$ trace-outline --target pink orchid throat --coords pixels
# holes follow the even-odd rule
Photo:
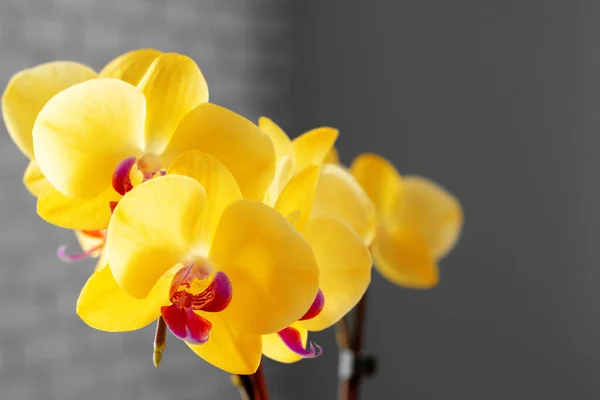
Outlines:
[[[133,184],[131,178],[131,172],[135,165],[143,175],[143,182],[153,178],[157,174],[164,175],[166,172],[162,168],[156,156],[145,156],[140,158],[136,157],[130,157],[123,160],[117,164],[112,177],[112,185],[116,192],[124,196],[128,192],[133,189]]]
[[[171,305],[161,307],[161,313],[167,326],[176,337],[190,344],[202,344],[208,340],[212,325],[209,320],[195,312],[199,311],[214,313],[222,311],[229,305],[232,298],[232,285],[226,274],[222,272],[216,272],[209,283],[210,273],[205,266],[193,264],[189,267],[180,269],[175,275],[171,284],[170,297]]]

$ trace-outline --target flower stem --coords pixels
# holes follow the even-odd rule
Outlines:
[[[251,375],[233,375],[232,378],[233,383],[237,386],[240,391],[241,396],[243,400],[267,400],[269,399],[262,366],[262,362],[255,373]]]
[[[253,375],[254,385],[254,390],[255,400],[268,400],[269,398],[265,379],[263,370],[262,361],[257,370]]]
[[[234,385],[238,387],[242,400],[255,400],[254,393],[252,377],[251,375],[237,375],[233,374],[232,377],[232,381]]]
[[[352,361],[354,363],[351,374],[340,381],[339,390],[339,400],[359,400],[359,387],[364,371],[356,371],[356,365],[355,361],[357,357],[360,357],[363,343],[363,327],[366,315],[366,302],[367,294],[365,293],[357,305],[352,337],[350,337],[346,319],[342,319],[337,325],[337,340],[340,351],[350,351],[353,356]]]

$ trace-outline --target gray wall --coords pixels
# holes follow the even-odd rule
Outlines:
[[[381,374],[364,385],[366,399],[599,399],[600,387],[597,374],[600,357],[600,297],[598,293],[600,248],[600,181],[597,177],[600,166],[600,3],[579,1],[383,0],[349,2],[341,8],[339,2],[314,0],[306,9],[298,38],[302,75],[298,77],[299,129],[324,123],[341,128],[340,148],[346,163],[359,151],[372,150],[391,158],[403,173],[419,173],[445,183],[463,202],[467,222],[461,244],[442,264],[441,286],[429,293],[398,289],[376,275],[369,304],[368,349],[381,356]],[[334,392],[328,388],[326,398],[332,398]]]
[[[10,74],[24,67],[58,58],[78,59],[98,67],[120,51],[146,46],[184,52],[196,58],[207,77],[215,100],[255,119],[261,112],[271,116],[294,134],[323,123],[341,128],[340,149],[345,163],[360,151],[375,151],[392,159],[403,173],[419,173],[444,183],[462,200],[466,214],[465,234],[458,248],[442,264],[442,282],[434,291],[420,292],[397,288],[375,274],[370,296],[366,348],[380,357],[381,373],[364,384],[364,399],[491,399],[520,398],[594,399],[600,396],[597,372],[600,359],[600,297],[597,293],[600,227],[600,181],[594,178],[600,167],[597,133],[600,129],[600,6],[591,1],[473,0],[332,1],[232,0],[193,1],[107,0],[1,0],[0,5],[0,80],[5,84]],[[19,183],[26,163],[5,134],[0,141],[0,399],[237,399],[226,375],[209,367],[174,340],[170,340],[164,364],[156,370],[150,365],[152,330],[122,335],[94,332],[74,315],[75,298],[92,265],[61,265],[52,255],[58,243],[75,243],[69,233],[46,225],[34,215],[34,201]],[[322,358],[286,367],[267,362],[267,375],[273,399],[334,399],[337,358],[331,331],[314,336],[326,349]]]

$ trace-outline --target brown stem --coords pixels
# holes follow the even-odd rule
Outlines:
[[[232,375],[232,381],[239,389],[243,400],[268,400],[268,394],[264,376],[262,362],[255,373],[251,375]]]
[[[242,400],[256,400],[254,396],[253,381],[251,375],[232,375],[232,381],[234,385],[238,387]]]
[[[350,345],[349,340],[350,335],[347,322],[344,316],[336,325],[336,338],[339,349],[348,349]]]
[[[361,353],[363,341],[363,327],[366,315],[366,293],[359,302],[356,308],[356,314],[354,318],[353,336],[349,338],[347,323],[343,320],[338,323],[338,342],[341,351],[350,350],[354,357],[359,357]],[[361,379],[361,374],[354,370],[352,374],[348,379],[341,380],[339,388],[339,400],[359,400],[359,387]]]
[[[269,398],[263,370],[262,361],[257,370],[253,375],[254,381],[254,394],[255,400],[268,400]]]

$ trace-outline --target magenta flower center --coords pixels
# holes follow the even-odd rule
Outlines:
[[[131,173],[135,166],[142,175],[142,181],[146,181],[153,178],[158,174],[162,176],[167,172],[162,167],[158,157],[150,155],[147,155],[140,158],[134,157],[130,157],[123,160],[117,165],[113,173],[112,180],[112,185],[116,192],[122,195],[124,195],[134,187],[131,177]]]
[[[308,349],[306,348],[301,336],[300,332],[296,329],[290,326],[278,332],[278,336],[289,349],[303,358],[312,358],[319,357],[322,353],[322,348],[313,342],[308,343]],[[298,321],[310,320],[320,314],[324,307],[325,303],[325,297],[322,291],[319,289],[317,294],[311,306],[303,316]]]
[[[227,308],[232,298],[232,288],[230,280],[224,272],[211,273],[210,267],[207,263],[197,262],[186,268],[180,269],[173,278],[169,297],[172,304],[161,308],[162,315],[167,325],[174,335],[190,344],[202,344],[208,340],[212,325],[209,320],[200,315],[197,311],[208,313],[219,312]]]

